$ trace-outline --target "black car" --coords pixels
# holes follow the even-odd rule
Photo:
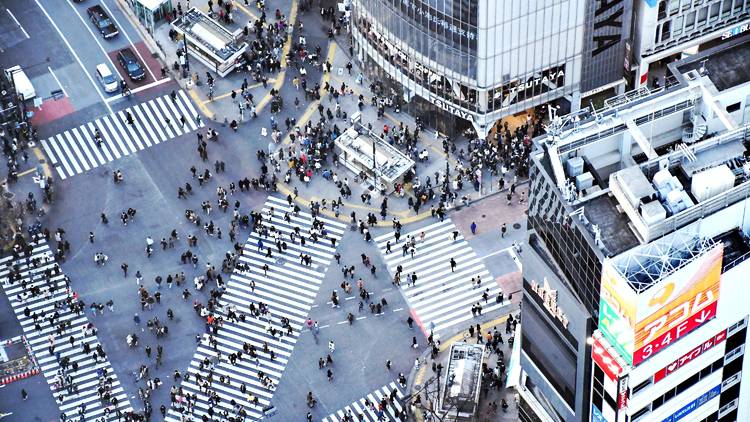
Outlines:
[[[132,80],[136,81],[145,79],[145,72],[137,57],[130,48],[125,48],[118,51],[117,58],[120,64]]]
[[[88,14],[92,22],[106,40],[119,34],[118,29],[104,10],[100,5],[96,5],[87,9]]]

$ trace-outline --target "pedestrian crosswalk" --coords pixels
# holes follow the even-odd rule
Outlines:
[[[173,100],[170,94],[155,98],[147,102],[140,103],[126,109],[108,115],[43,140],[42,146],[51,163],[55,167],[60,178],[64,179],[87,171],[136,152],[198,129],[204,125],[193,105],[183,90],[178,90]],[[97,145],[95,138],[97,131],[101,134],[101,145]],[[128,123],[127,114],[132,116],[133,125]]]
[[[97,421],[125,420],[125,415],[133,410],[124,391],[99,343],[96,334],[85,315],[85,310],[71,289],[67,277],[60,271],[46,242],[41,237],[33,246],[30,256],[23,255],[19,258],[7,257],[0,259],[0,281],[34,355],[60,409],[68,420]],[[18,274],[11,279],[11,272]]]
[[[401,402],[404,396],[401,390],[394,381],[380,388],[352,403],[344,408],[330,415],[322,420],[324,422],[331,422],[358,421],[362,422],[391,421],[406,421],[406,416],[403,405]]]
[[[223,321],[215,335],[204,334],[182,382],[179,403],[170,410],[167,420],[178,421],[189,414],[195,419],[223,420],[245,414],[240,420],[259,420],[267,409],[271,408],[275,387],[280,379],[336,250],[331,239],[339,240],[346,229],[346,225],[334,220],[318,217],[323,226],[314,227],[312,214],[304,211],[296,212],[285,200],[270,196],[262,209],[262,228],[252,232],[244,246],[240,261],[248,266],[234,271],[220,300],[220,310],[214,314],[222,317]],[[268,308],[268,313],[256,316],[251,313],[251,306],[257,309]],[[291,329],[281,328],[281,318],[288,318]],[[300,255],[311,257],[310,265],[301,264]],[[241,357],[233,364],[229,359],[242,351]],[[229,318],[230,312],[247,317]],[[273,334],[272,329],[281,329],[283,335]],[[293,242],[290,233],[299,233]],[[247,352],[251,344],[256,351]],[[299,235],[306,237],[303,245]],[[208,381],[210,372],[212,381]]]
[[[450,219],[435,223],[408,233],[402,233],[398,243],[395,238],[395,231],[374,238],[391,274],[395,275],[398,265],[402,266],[401,288],[424,331],[439,333],[473,318],[472,307],[478,303],[482,307],[480,315],[485,315],[498,309],[506,303],[496,303],[496,297],[501,291],[500,286],[495,282],[483,263],[457,229]],[[415,242],[413,259],[409,249],[404,256],[403,244],[411,239]],[[417,281],[415,285],[408,285],[407,280],[412,273],[416,273]],[[450,259],[455,260],[456,266],[452,271]],[[391,253],[386,251],[390,241]],[[472,285],[472,277],[476,281]],[[454,241],[454,231],[457,236]]]

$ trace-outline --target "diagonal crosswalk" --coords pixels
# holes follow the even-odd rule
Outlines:
[[[96,356],[100,346],[95,332],[88,330],[89,324],[82,305],[78,311],[71,309],[80,303],[70,288],[67,278],[60,270],[47,243],[41,237],[34,245],[30,256],[23,255],[19,258],[7,257],[0,259],[0,281],[42,372],[48,383],[61,411],[70,420],[95,421],[107,421],[124,420],[126,415],[133,410],[123,389],[106,356]],[[84,347],[87,343],[90,350],[87,354]],[[100,389],[110,391],[102,395]],[[11,278],[11,272],[18,275]],[[49,349],[54,343],[54,350]]]
[[[316,218],[323,226],[314,227],[312,214],[302,211],[296,214],[285,200],[270,196],[263,208],[262,230],[252,232],[245,245],[240,260],[247,268],[234,271],[220,300],[220,310],[213,315],[222,317],[223,322],[213,335],[204,333],[180,387],[178,404],[171,409],[167,417],[167,421],[179,421],[190,415],[195,419],[223,420],[244,415],[240,420],[259,420],[271,404],[275,388],[280,379],[336,250],[330,239],[340,240],[347,227],[342,223],[321,217]],[[279,328],[282,317],[288,319],[292,330],[282,329],[283,335],[272,335],[270,327]],[[267,307],[268,313],[256,316],[251,313],[251,305],[257,309]],[[298,235],[293,242],[289,236],[297,231],[306,238],[303,246]],[[300,264],[300,254],[311,257],[310,265]],[[286,242],[280,253],[276,247],[275,232],[279,235],[279,243]],[[229,310],[238,315],[244,314],[246,318],[228,319]],[[242,356],[233,364],[228,357],[242,351]],[[312,239],[312,234],[319,234],[317,242]],[[272,249],[272,256],[267,256],[267,248]],[[251,345],[255,352],[247,352]]]
[[[478,303],[482,306],[482,316],[498,309],[506,303],[496,303],[495,299],[501,289],[484,265],[481,258],[476,255],[466,240],[459,234],[454,241],[453,234],[457,229],[450,218],[407,233],[402,233],[399,242],[395,242],[395,231],[375,238],[378,247],[384,258],[390,274],[394,275],[398,266],[402,266],[401,288],[424,330],[439,333],[473,318],[471,307]],[[402,247],[409,239],[409,235],[416,242],[414,258],[408,252],[404,257]],[[407,277],[416,272],[417,282],[412,286],[408,285]],[[451,258],[455,260],[456,266],[453,272],[449,263]],[[386,252],[389,240],[391,244],[391,253]],[[472,285],[471,278],[481,281]],[[487,302],[482,296],[486,292],[488,297]],[[424,240],[420,235],[424,231]]]
[[[176,92],[175,101],[168,95],[155,98],[147,102],[134,105],[126,109],[100,118],[41,141],[42,147],[59,176],[62,180],[75,175],[80,174],[120,158],[169,140],[173,138],[196,130],[204,125],[190,100],[183,90]],[[98,130],[101,135],[101,146],[96,145],[95,136]],[[133,125],[127,123],[127,112],[133,117]],[[181,117],[185,118],[184,127],[181,121]]]
[[[401,390],[394,381],[391,383],[380,388],[352,403],[344,408],[330,415],[321,421],[326,422],[361,421],[361,422],[394,421],[406,421],[406,414],[401,412],[405,410],[401,402],[404,396]]]

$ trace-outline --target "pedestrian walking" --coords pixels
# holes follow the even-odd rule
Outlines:
[[[472,222],[470,226],[470,229],[473,235],[475,235],[477,230],[477,224],[474,222]]]
[[[507,231],[507,224],[505,223],[503,223],[501,227],[501,238],[505,238],[504,237]]]

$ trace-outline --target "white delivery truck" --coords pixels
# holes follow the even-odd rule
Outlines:
[[[25,101],[34,98],[36,95],[35,90],[29,79],[19,65],[18,65],[5,70],[6,76],[13,81],[17,94]]]

